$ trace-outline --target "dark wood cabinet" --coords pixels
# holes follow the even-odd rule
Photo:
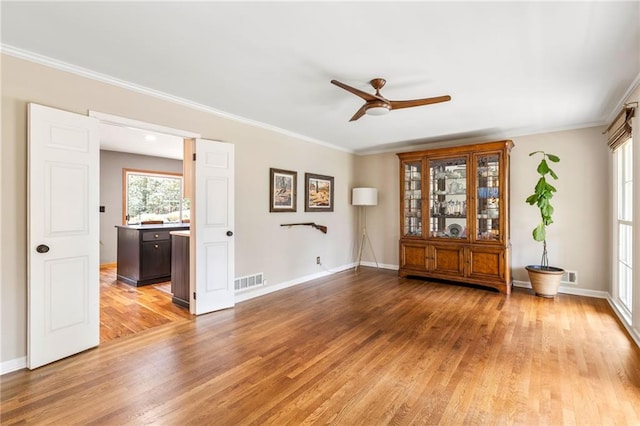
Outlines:
[[[141,279],[145,279],[170,276],[171,273],[170,264],[167,260],[171,260],[171,246],[169,240],[160,240],[162,241],[150,242],[143,242],[141,245],[141,257],[142,261],[140,267]]]
[[[508,140],[479,144],[397,154],[400,161],[400,247],[399,276],[421,276],[477,284],[495,288],[508,295],[511,290],[509,223],[509,156],[513,143]]]
[[[132,285],[141,286],[171,280],[171,246],[170,231],[177,230],[188,230],[189,226],[181,225],[139,225],[117,226],[117,279]]]
[[[171,238],[172,249],[171,268],[171,291],[173,295],[172,302],[178,305],[188,308],[190,299],[189,295],[190,293],[190,236],[177,233],[172,233]]]

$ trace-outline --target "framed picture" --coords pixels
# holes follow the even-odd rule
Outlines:
[[[279,169],[270,168],[270,212],[297,212],[297,172]]]
[[[305,173],[305,212],[333,212],[334,206],[334,178],[330,176],[326,176],[308,173]]]

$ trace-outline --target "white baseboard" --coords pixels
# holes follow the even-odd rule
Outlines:
[[[636,329],[637,328],[632,327],[626,319],[625,316],[619,308],[617,304],[610,295],[607,298],[607,299],[614,312],[618,317],[620,321],[634,341],[639,348],[640,346],[640,330]]]
[[[1,375],[25,368],[27,367],[27,358],[25,357],[15,359],[6,361],[0,363],[0,375]]]
[[[328,270],[324,270],[320,272],[308,275],[284,282],[273,285],[266,285],[262,287],[240,293],[236,293],[235,298],[236,303],[248,300],[300,284],[316,279],[320,278],[355,267],[355,263],[344,265],[334,269]]]
[[[379,268],[393,270],[399,270],[399,266],[398,265],[386,264],[378,263],[377,266],[375,262],[366,261],[362,261],[360,265],[370,267],[374,267],[378,266]]]
[[[590,297],[596,298],[607,299],[609,296],[608,292],[580,288],[565,286],[560,286],[558,290],[559,293]],[[530,282],[524,281],[520,281],[514,280],[512,284],[516,287],[532,289]]]
[[[313,274],[308,275],[284,282],[273,285],[267,285],[251,290],[246,290],[239,293],[236,293],[235,298],[236,303],[248,300],[300,284],[316,279],[347,270],[355,267],[356,263],[355,262],[332,269],[324,269],[323,271]],[[379,263],[378,267],[382,269],[397,270],[399,269],[398,265],[386,264]],[[360,265],[370,267],[376,267],[376,262],[362,261]]]

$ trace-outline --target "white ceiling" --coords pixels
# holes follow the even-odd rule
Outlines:
[[[179,160],[183,160],[183,139],[179,137],[167,134],[138,129],[130,127],[101,123],[99,128],[100,138],[100,146],[102,150],[131,153],[142,155],[146,155]]]
[[[637,84],[640,71],[640,2],[266,2],[1,2],[2,49],[34,53],[190,101],[228,115],[355,152],[370,152],[451,139],[505,137],[605,124],[630,88]],[[451,94],[451,102],[394,111],[382,117],[365,116],[354,122],[348,122],[363,100],[329,83],[333,78],[366,91],[372,90],[367,81],[381,76],[388,81],[381,93],[393,101]]]

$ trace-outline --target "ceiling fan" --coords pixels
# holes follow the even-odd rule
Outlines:
[[[335,80],[331,80],[331,83],[360,97],[365,100],[365,104],[357,111],[349,121],[354,121],[362,117],[365,113],[369,115],[382,115],[386,114],[391,110],[425,105],[449,101],[452,99],[449,95],[436,97],[410,100],[398,101],[388,100],[380,94],[380,90],[385,84],[387,80],[380,78],[375,78],[369,82],[376,91],[375,95],[368,93]]]

